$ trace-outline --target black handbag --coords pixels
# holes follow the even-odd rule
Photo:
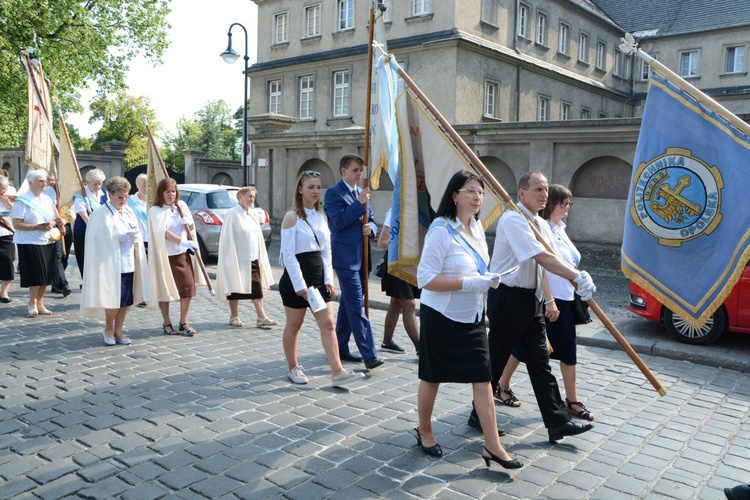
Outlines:
[[[382,279],[386,277],[387,271],[387,253],[386,251],[383,257],[383,260],[377,265],[375,273],[376,276]]]
[[[580,296],[576,293],[574,293],[574,307],[575,323],[578,325],[583,324],[587,324],[593,321],[590,316],[589,312],[589,308],[587,304],[583,302]]]

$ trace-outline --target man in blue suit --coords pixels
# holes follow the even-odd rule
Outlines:
[[[324,200],[324,206],[331,232],[332,256],[333,267],[337,275],[341,292],[336,327],[340,356],[342,360],[356,362],[364,360],[365,366],[369,369],[382,365],[383,361],[377,357],[374,337],[369,320],[363,311],[363,283],[365,274],[370,272],[363,267],[364,247],[364,237],[372,238],[376,236],[377,230],[371,209],[364,207],[368,202],[370,194],[369,188],[359,189],[356,184],[362,179],[363,159],[356,155],[345,155],[341,158],[339,167],[342,180],[328,188]],[[348,342],[352,333],[362,358],[350,354]],[[366,213],[369,222],[363,224],[362,218]]]

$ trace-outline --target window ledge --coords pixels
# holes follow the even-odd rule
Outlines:
[[[481,120],[484,122],[501,123],[503,120],[500,118],[494,116],[484,115],[483,115]]]
[[[414,22],[430,21],[433,17],[433,13],[431,11],[430,13],[414,15],[405,18],[405,22],[409,23]]]
[[[318,121],[314,118],[299,118],[299,123],[315,123]]]
[[[698,80],[700,79],[700,75],[692,75],[690,76],[681,76],[683,79],[688,80]]]
[[[590,67],[590,63],[586,61],[580,60],[581,59],[577,60],[577,64],[579,65],[587,68]]]
[[[594,69],[595,73],[599,74],[600,75],[606,75],[607,71],[608,70],[599,67],[595,67]]]
[[[497,31],[499,30],[499,26],[494,23],[488,22],[489,21],[480,20],[480,26],[489,30],[493,31]]]
[[[558,51],[556,55],[560,58],[563,59],[569,60],[573,57],[571,55],[563,52]]]
[[[283,41],[285,42],[281,42],[273,43],[271,46],[272,49],[280,49],[287,48],[289,45],[289,41]]]
[[[354,121],[352,116],[350,115],[346,115],[348,116],[334,117],[330,117],[326,118],[326,125],[328,126],[332,126],[330,125],[340,123],[347,122],[353,124],[354,124]]]
[[[300,40],[302,43],[317,42],[321,40],[322,39],[322,35],[320,34],[316,34],[318,35],[313,35],[301,38]]]
[[[725,73],[719,74],[720,78],[729,77],[734,77],[747,76],[748,72],[747,71],[743,71],[741,72],[737,72]]]
[[[355,28],[349,28],[347,29],[339,30],[332,33],[333,38],[334,37],[345,36],[350,36],[354,34],[355,30]]]
[[[550,47],[542,43],[536,42],[535,40],[534,45],[537,47],[542,50],[547,51],[551,48]]]
[[[517,39],[519,40],[527,43],[531,43],[532,41],[531,39],[523,35],[518,34]]]

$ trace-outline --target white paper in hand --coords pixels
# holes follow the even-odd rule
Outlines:
[[[315,313],[324,309],[327,308],[327,305],[318,289],[314,287],[310,287],[307,291],[307,300],[313,313]]]

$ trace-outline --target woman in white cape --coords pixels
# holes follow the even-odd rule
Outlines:
[[[192,216],[186,204],[179,199],[179,192],[176,182],[170,178],[160,180],[157,187],[152,206],[148,213],[149,249],[149,275],[152,293],[158,302],[163,321],[163,332],[167,335],[178,335],[193,336],[198,332],[187,322],[192,298],[195,294],[195,284],[206,285],[205,279],[199,268],[198,260],[189,256],[199,250]],[[180,318],[179,331],[174,328],[170,319],[169,302],[180,301]]]
[[[107,183],[106,188],[109,194],[109,200],[95,209],[88,219],[88,229],[90,236],[86,240],[82,296],[80,307],[81,313],[84,317],[105,317],[105,328],[103,334],[104,343],[109,346],[117,344],[130,345],[131,341],[123,332],[124,321],[128,310],[133,304],[151,300],[145,251],[135,214],[127,204],[130,183],[124,177],[111,177]]]
[[[257,315],[256,326],[265,327],[276,325],[277,321],[271,319],[266,316],[263,305],[263,291],[268,289],[274,282],[265,244],[260,225],[250,210],[254,203],[257,189],[251,185],[240,189],[237,194],[238,204],[226,212],[220,237],[216,288],[219,296],[227,298],[230,308],[230,326],[238,327],[244,326],[238,314],[239,300],[251,299],[255,307]]]

